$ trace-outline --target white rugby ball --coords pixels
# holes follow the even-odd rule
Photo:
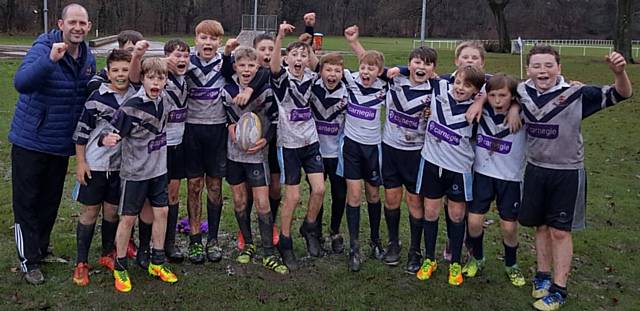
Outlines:
[[[258,140],[262,137],[262,126],[261,121],[258,115],[252,112],[246,112],[240,116],[236,126],[236,136],[237,142],[240,148],[244,151],[246,151],[255,145]]]

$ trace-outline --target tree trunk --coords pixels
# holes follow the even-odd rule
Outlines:
[[[614,49],[624,56],[628,63],[634,63],[631,38],[632,13],[632,6],[633,0],[617,0],[617,5],[616,24],[614,40]]]
[[[184,30],[184,34],[193,33],[192,25],[196,16],[195,0],[189,0],[188,4],[186,8],[186,13],[184,14],[184,18],[185,26]]]
[[[508,4],[510,0],[487,0],[496,21],[496,27],[498,34],[499,52],[504,53],[509,53],[511,45],[510,38],[507,28],[506,20],[504,10]]]
[[[15,0],[8,0],[6,6],[6,10],[5,31],[10,34],[11,34],[15,20],[16,10]]]

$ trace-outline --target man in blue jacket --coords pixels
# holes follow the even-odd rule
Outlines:
[[[14,84],[19,95],[9,134],[9,141],[13,144],[11,154],[12,172],[13,205],[16,245],[21,269],[28,283],[37,284],[44,282],[44,277],[39,268],[39,263],[47,253],[51,234],[61,199],[69,159],[75,152],[72,135],[84,103],[88,95],[86,85],[96,71],[95,59],[84,40],[91,27],[86,9],[79,4],[70,4],[63,9],[61,19],[57,22],[59,29],[39,36],[23,60],[14,77]]]

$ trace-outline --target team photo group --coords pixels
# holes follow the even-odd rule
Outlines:
[[[226,245],[219,240],[223,204],[233,209],[237,223],[237,249],[232,260],[241,265],[259,262],[272,273],[289,274],[300,268],[293,246],[293,238],[303,238],[310,258],[345,253],[344,271],[358,272],[369,256],[368,265],[404,266],[404,270],[425,283],[436,273],[448,273],[448,284],[458,286],[482,272],[486,261],[483,243],[485,214],[497,209],[503,250],[505,277],[514,286],[530,286],[534,309],[555,311],[567,302],[567,285],[573,254],[572,231],[585,228],[586,181],[581,120],[633,96],[624,56],[614,51],[603,58],[611,73],[612,85],[591,86],[561,76],[560,53],[553,47],[539,44],[524,52],[526,79],[484,71],[486,51],[480,41],[460,41],[455,50],[455,71],[447,75],[438,70],[438,51],[423,45],[407,52],[406,64],[398,67],[386,66],[384,54],[361,45],[357,25],[344,29],[344,38],[358,61],[357,72],[346,69],[343,53],[319,51],[314,37],[315,13],[304,14],[304,31],[283,21],[274,36],[259,33],[248,47],[234,37],[223,42],[224,27],[216,20],[204,19],[195,26],[193,47],[179,38],[164,43],[164,56],[149,56],[150,43],[136,30],[124,30],[118,36],[118,47],[106,55],[106,68],[96,71],[96,60],[85,41],[91,26],[86,8],[74,3],[63,8],[56,29],[38,37],[17,70],[13,81],[19,96],[10,129],[12,181],[16,245],[20,268],[27,283],[38,284],[46,281],[39,264],[49,251],[50,237],[61,199],[70,156],[75,156],[76,187],[72,196],[81,206],[75,234],[77,245],[72,281],[79,286],[90,285],[89,251],[98,219],[102,242],[98,263],[112,271],[116,291],[129,293],[135,285],[128,272],[135,264],[163,282],[174,283],[183,278],[176,268],[185,260],[195,264],[222,261]],[[518,266],[518,226],[534,227],[536,270],[532,274]],[[188,229],[188,249],[181,249],[175,238],[181,213],[189,216],[179,227]],[[439,226],[447,226],[443,254],[436,254]],[[294,223],[294,213],[299,204],[305,212],[304,221]],[[231,202],[223,203],[223,181],[231,189]],[[369,228],[361,228],[361,212],[366,207]],[[401,226],[408,226],[409,241],[400,241]],[[186,186],[186,202],[180,202],[181,183]],[[380,236],[383,217],[388,237]],[[369,230],[368,240],[360,238],[360,230]],[[347,232],[340,232],[344,217]],[[202,218],[206,204],[206,227]]]

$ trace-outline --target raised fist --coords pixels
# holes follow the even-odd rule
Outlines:
[[[226,43],[224,49],[224,54],[226,55],[230,55],[240,44],[240,42],[236,39],[238,38],[229,38]]]
[[[295,29],[295,27],[294,26],[289,24],[285,21],[279,26],[279,31],[278,35],[284,37],[286,33],[292,33]]]
[[[623,56],[619,53],[615,51],[604,57],[611,71],[615,73],[620,73],[624,71],[626,65],[626,61]]]
[[[144,56],[149,47],[149,45],[148,41],[144,40],[141,40],[136,43],[134,48],[133,55],[140,57]]]
[[[347,41],[352,42],[358,40],[359,34],[359,29],[357,25],[353,25],[345,29],[344,34]]]
[[[51,61],[56,62],[62,58],[66,52],[68,47],[67,43],[62,42],[58,42],[60,43],[55,43],[53,44],[51,49],[50,56]]]

